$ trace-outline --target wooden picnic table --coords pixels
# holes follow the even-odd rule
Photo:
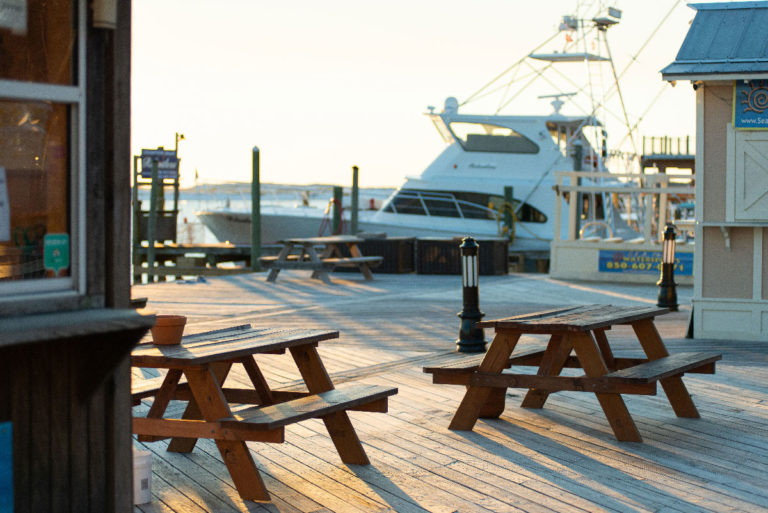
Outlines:
[[[167,451],[190,453],[200,437],[214,439],[241,498],[259,501],[269,501],[269,495],[245,441],[255,441],[279,443],[284,441],[284,429],[286,425],[312,418],[322,418],[343,462],[357,464],[369,464],[368,459],[347,414],[348,410],[387,412],[388,397],[397,393],[397,388],[354,384],[335,387],[324,367],[317,350],[318,342],[338,338],[338,331],[295,328],[252,328],[248,325],[186,336],[179,345],[139,344],[132,353],[131,360],[134,367],[168,369],[163,378],[132,384],[133,405],[139,405],[143,399],[154,398],[146,417],[133,417],[133,431],[141,442],[172,438]],[[262,373],[254,355],[263,354],[283,354],[286,350],[290,352],[304,381],[307,391],[273,390]],[[233,364],[243,365],[253,387],[245,388],[229,388],[223,386]],[[188,401],[181,419],[164,418],[170,400]],[[180,382],[183,375],[187,382]]]
[[[449,426],[453,430],[472,430],[479,417],[498,418],[505,408],[506,388],[528,388],[521,407],[542,409],[550,393],[561,391],[591,392],[595,394],[618,440],[641,442],[642,438],[622,398],[622,394],[656,395],[656,382],[661,385],[677,417],[699,418],[699,414],[681,378],[684,373],[715,373],[715,363],[723,355],[709,352],[687,352],[670,355],[653,323],[654,316],[669,313],[667,308],[599,305],[557,308],[503,319],[478,322],[478,327],[495,329],[495,336],[486,354],[453,365],[424,368],[424,372],[432,373],[434,383],[467,385],[467,391]],[[647,358],[618,357],[613,354],[606,333],[613,325],[630,324]],[[547,334],[551,336],[545,350],[514,351],[522,334]],[[502,372],[513,366],[538,366],[537,374]],[[563,368],[582,368],[585,376],[559,376]]]
[[[294,238],[281,241],[283,245],[278,255],[262,257],[260,261],[263,266],[270,269],[267,281],[275,281],[281,269],[303,269],[312,271],[311,277],[321,279],[324,283],[331,284],[328,273],[337,267],[356,267],[362,273],[366,280],[373,280],[371,267],[379,265],[384,258],[380,256],[364,256],[357,245],[365,240],[356,236],[342,235],[333,236],[304,238]],[[343,246],[347,248],[350,256],[345,256],[342,250]],[[299,253],[293,253],[298,247]]]

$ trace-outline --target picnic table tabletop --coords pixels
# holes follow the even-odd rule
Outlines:
[[[593,304],[589,305],[562,307],[505,318],[478,322],[476,326],[482,328],[494,328],[498,330],[508,330],[521,331],[527,333],[553,333],[561,331],[589,331],[609,327],[616,324],[625,324],[651,318],[668,313],[669,308],[607,305]]]
[[[331,330],[292,328],[253,328],[247,325],[196,335],[183,336],[181,345],[157,345],[149,343],[139,344],[131,354],[132,365],[139,367],[157,367],[161,368],[198,365],[212,362],[239,358],[253,354],[273,352],[301,345],[315,344],[321,341],[339,337],[339,332]]]

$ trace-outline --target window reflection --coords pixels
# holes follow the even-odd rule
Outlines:
[[[68,186],[68,118],[69,108],[65,105],[46,102],[24,102],[0,101],[0,182],[0,242],[0,280],[37,278],[69,275],[69,266],[47,269],[44,260],[46,235],[59,234],[66,236],[69,231]],[[69,253],[58,260],[69,262]],[[68,244],[63,250],[69,252]],[[61,245],[55,249],[62,252]]]
[[[71,0],[27,0],[22,2],[12,2],[0,16],[0,79],[4,79],[62,85],[75,85],[74,57],[76,49],[75,8]]]

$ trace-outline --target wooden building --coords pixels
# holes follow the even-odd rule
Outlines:
[[[25,0],[0,2],[0,512],[41,513],[52,511],[91,512],[133,511],[129,352],[153,320],[130,309],[130,91],[131,1]]]
[[[693,333],[695,338],[739,339],[768,341],[768,108],[768,1],[693,4],[696,16],[674,62],[661,71],[667,81],[691,80],[696,93],[697,122],[696,135],[696,210],[693,315]]]

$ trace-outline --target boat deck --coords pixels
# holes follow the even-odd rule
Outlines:
[[[465,389],[460,386],[433,385],[421,367],[446,363],[462,357],[454,352],[462,300],[459,276],[378,274],[372,283],[354,275],[334,274],[332,286],[309,278],[306,272],[287,270],[278,282],[267,285],[264,274],[245,274],[189,282],[148,284],[134,287],[134,297],[147,296],[149,308],[159,313],[184,313],[189,317],[188,333],[249,322],[261,326],[296,326],[339,329],[340,339],[320,345],[321,356],[336,383],[350,381],[398,387],[387,414],[351,413],[352,421],[372,463],[369,467],[342,464],[321,420],[311,420],[286,428],[286,444],[248,443],[274,501],[268,505],[241,501],[213,442],[202,439],[191,454],[167,453],[167,442],[136,444],[153,452],[152,503],[135,507],[135,512],[233,512],[237,511],[340,512],[396,511],[401,512],[509,512],[697,512],[768,511],[768,343],[685,339],[691,288],[677,288],[682,311],[657,318],[656,324],[670,351],[713,350],[724,353],[715,375],[688,374],[684,379],[703,418],[676,418],[663,395],[624,397],[645,443],[617,443],[594,395],[571,392],[554,393],[543,410],[520,409],[521,391],[509,389],[506,410],[499,420],[480,420],[472,432],[456,432],[446,429]],[[556,304],[612,303],[622,305],[653,305],[657,292],[656,286],[564,282],[542,275],[514,274],[480,278],[480,305],[489,320]],[[290,358],[265,356],[262,367],[271,383],[289,385],[299,378]],[[640,353],[630,328],[621,325],[607,333],[628,355]],[[523,344],[540,344],[541,337],[525,336]],[[234,373],[230,380],[246,382],[247,375]]]

